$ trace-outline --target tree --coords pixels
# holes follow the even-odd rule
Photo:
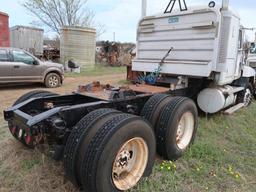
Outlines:
[[[64,26],[74,26],[89,27],[93,27],[94,23],[94,13],[86,8],[87,0],[26,0],[23,6],[38,18],[41,23],[49,27],[51,30],[60,34],[60,28]],[[100,30],[102,31],[102,25]]]

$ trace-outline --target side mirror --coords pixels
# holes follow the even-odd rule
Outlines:
[[[39,65],[39,62],[36,60],[34,60],[33,65]]]

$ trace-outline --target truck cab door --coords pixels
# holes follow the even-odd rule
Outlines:
[[[237,55],[236,68],[235,75],[236,77],[240,77],[241,73],[240,72],[242,68],[242,65],[246,64],[244,63],[245,61],[245,53],[243,49],[244,39],[244,32],[241,28],[239,31],[238,49]]]
[[[19,82],[40,82],[42,77],[42,67],[40,66],[40,62],[37,61],[33,56],[26,52],[22,50],[12,50],[13,66],[13,75],[15,79]]]
[[[11,82],[13,81],[12,72],[13,72],[12,68],[12,64],[11,59],[9,53],[9,51],[5,49],[0,49],[0,83],[4,83]]]

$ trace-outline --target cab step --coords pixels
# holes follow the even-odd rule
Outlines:
[[[244,107],[244,103],[240,103],[230,108],[225,111],[224,110],[224,114],[229,115],[231,115],[240,109]]]

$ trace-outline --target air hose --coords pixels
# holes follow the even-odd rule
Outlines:
[[[169,55],[170,53],[173,49],[173,48],[172,46],[161,60],[159,64],[157,69],[153,72],[147,75],[140,75],[138,78],[137,82],[141,84],[144,83],[146,83],[152,85],[156,84],[156,82],[162,70],[162,66],[164,63],[164,62]]]

